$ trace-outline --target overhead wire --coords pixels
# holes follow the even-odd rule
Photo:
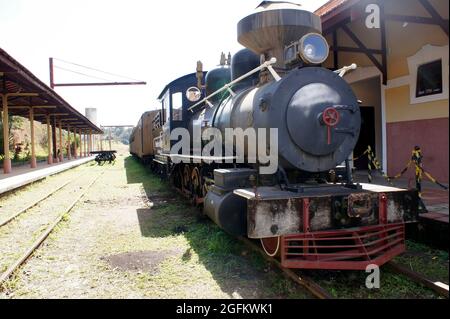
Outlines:
[[[91,67],[86,66],[76,63],[72,62],[57,58],[54,58],[54,60],[57,60],[65,63],[70,64],[87,69],[102,73],[110,75],[119,77],[130,80],[137,81],[142,81],[137,79],[122,75],[109,72],[98,69]]]

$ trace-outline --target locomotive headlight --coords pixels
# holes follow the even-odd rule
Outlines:
[[[317,33],[309,33],[302,37],[299,44],[299,53],[302,59],[306,62],[310,64],[320,64],[324,62],[327,58],[329,54],[329,47],[327,42],[325,38],[321,35]]]

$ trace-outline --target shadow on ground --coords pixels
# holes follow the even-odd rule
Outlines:
[[[262,298],[305,297],[305,293],[296,287],[268,265],[260,255],[250,252],[237,240],[224,232],[207,218],[203,216],[200,209],[193,207],[164,181],[146,169],[134,157],[127,157],[125,161],[126,174],[128,183],[137,183],[142,184],[145,194],[149,201],[150,208],[138,209],[137,214],[142,235],[146,237],[161,238],[182,234],[188,241],[190,247],[182,256],[183,261],[187,262],[191,259],[193,250],[198,255],[199,260],[210,273],[223,291],[231,296],[237,292],[242,298]]]

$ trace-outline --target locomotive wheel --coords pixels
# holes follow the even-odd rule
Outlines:
[[[191,180],[194,204],[194,205],[198,205],[202,203],[203,199],[203,186],[202,177],[198,168],[196,166],[192,171],[191,176]]]
[[[271,237],[269,238],[262,238],[260,239],[262,248],[267,255],[271,257],[278,256],[280,255],[280,237]]]
[[[185,193],[188,194],[192,195],[192,190],[191,175],[191,171],[189,166],[187,165],[185,165],[183,169],[182,176],[182,188]]]
[[[193,189],[194,194],[200,197],[201,197],[202,179],[198,168],[196,167],[192,170],[191,177],[191,181]]]

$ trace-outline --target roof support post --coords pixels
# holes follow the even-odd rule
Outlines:
[[[74,144],[74,152],[73,156],[76,160],[78,156],[77,148],[78,150],[77,145],[77,141],[76,128],[74,128],[72,134],[73,132]]]
[[[112,139],[111,134],[111,128],[109,128],[109,149],[111,152],[112,149],[112,147],[111,142],[112,144],[111,139]]]
[[[82,158],[82,146],[81,131],[81,127],[78,131],[79,142],[78,149],[78,157],[81,158]],[[76,129],[75,132],[77,132]]]
[[[53,164],[52,147],[52,138],[50,120],[50,115],[47,115],[46,117],[47,135],[47,145],[48,159],[47,161],[49,165]]]
[[[80,138],[80,148],[79,150],[80,158],[84,157],[83,156],[83,134],[82,136],[83,130],[80,128],[78,131],[78,135]]]
[[[93,146],[94,148],[93,144],[93,140],[92,129],[90,129],[89,133],[89,137],[90,147],[89,152],[92,152],[93,150]]]
[[[8,102],[7,100],[8,98],[6,94],[0,94],[1,98],[2,98],[3,118],[3,135],[4,151],[3,170],[5,174],[7,174],[11,173],[11,162],[9,152],[9,128],[8,107]]]
[[[82,129],[80,129],[80,152],[81,156],[79,157],[84,157],[84,133]]]
[[[62,162],[63,162],[63,145],[62,126],[62,122],[63,121],[59,120],[59,157],[59,161]]]
[[[37,167],[36,157],[35,148],[35,137],[34,118],[34,111],[33,107],[30,107],[29,112],[30,129],[31,137],[31,154],[30,165],[33,169]]]
[[[71,160],[71,139],[70,124],[67,124],[67,133],[68,139],[67,156],[68,160]]]
[[[87,138],[86,131],[84,131],[84,137],[83,135],[84,143],[84,155],[86,158],[87,154]]]
[[[52,129],[52,143],[53,157],[53,161],[54,163],[58,163],[59,161],[57,147],[57,134],[56,130],[57,124],[57,118],[55,117],[53,118]]]

